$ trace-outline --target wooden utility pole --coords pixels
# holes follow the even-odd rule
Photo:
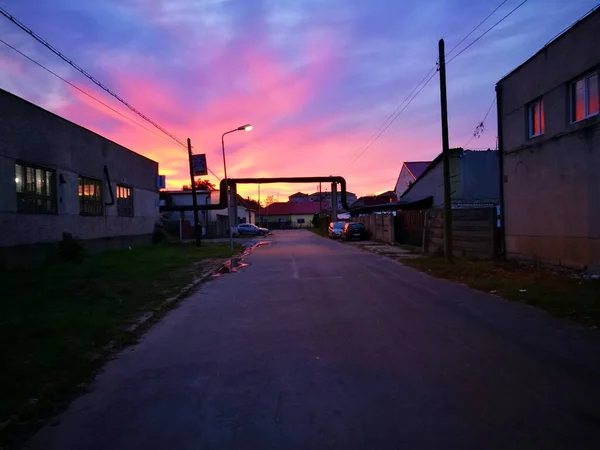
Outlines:
[[[192,194],[193,214],[196,246],[201,246],[201,232],[199,220],[198,215],[198,206],[196,189],[194,172],[192,160],[192,150],[191,141],[189,137],[187,140],[189,162],[191,186]]]
[[[319,204],[320,208],[319,210],[319,214],[321,214],[323,208],[322,203],[322,194],[321,181],[319,184]]]
[[[447,98],[446,87],[446,74],[445,51],[444,39],[440,39],[439,44],[439,61],[440,83],[441,116],[442,132],[443,160],[444,198],[444,253],[446,262],[451,263],[453,259],[452,232],[451,188],[450,179],[450,155],[448,129]]]

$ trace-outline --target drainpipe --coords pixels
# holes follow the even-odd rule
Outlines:
[[[106,207],[107,206],[111,206],[115,204],[115,200],[113,191],[107,166],[105,164],[104,167],[104,171],[107,183],[108,183],[109,191],[111,199],[111,201],[109,202],[105,202]]]
[[[500,255],[506,258],[505,235],[505,213],[504,190],[504,153],[503,130],[502,122],[503,116],[503,107],[502,86],[497,84],[495,88],[496,92],[497,118],[497,129],[498,135],[497,139],[498,147],[499,169],[499,179],[500,213],[499,245]]]

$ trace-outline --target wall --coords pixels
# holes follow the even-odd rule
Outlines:
[[[371,235],[371,239],[382,242],[389,243],[394,243],[394,216],[386,214],[374,214],[370,215],[360,216],[352,218],[352,221],[363,223]]]
[[[452,210],[452,233],[453,255],[460,256],[485,259],[491,259],[496,257],[498,253],[498,236],[496,224],[496,208],[466,208]],[[426,253],[444,253],[444,209],[432,209],[427,212],[425,220],[425,238],[424,247]]]
[[[457,190],[453,195],[451,200],[455,203],[471,203],[478,204],[485,203],[498,204],[500,196],[499,169],[499,152],[494,150],[486,151],[464,151],[461,156],[460,161],[460,182]]]
[[[498,83],[501,93],[498,100],[503,110],[502,125],[503,147],[506,251],[509,258],[531,260],[577,268],[597,268],[600,264],[600,180],[597,174],[600,166],[600,119],[596,116],[570,125],[567,82],[600,65],[600,48],[597,44],[597,31],[600,27],[600,10],[573,28],[507,77]],[[526,105],[539,97],[543,97],[545,113],[545,134],[528,139],[526,125]]]
[[[433,206],[443,206],[444,198],[443,175],[443,163],[441,159],[429,170],[423,174],[403,196],[401,200],[410,202],[420,200],[429,196],[433,196]],[[461,190],[460,181],[460,152],[451,152],[450,162],[451,191],[456,197],[456,193]]]
[[[158,217],[158,191],[156,187],[156,178],[158,174],[158,163],[133,152],[92,132],[63,119],[5,91],[0,90],[0,111],[10,111],[0,116],[0,207],[0,263],[8,257],[8,247],[39,243],[52,243],[61,239],[63,232],[69,232],[82,239],[98,239],[122,236],[147,236],[149,241]],[[42,166],[56,171],[58,214],[30,214],[18,213],[15,180],[15,162]],[[105,206],[103,216],[87,217],[79,215],[78,180],[79,174],[102,180],[103,201],[110,201],[109,189],[113,190],[118,182],[133,188],[134,217],[118,217],[116,206]],[[109,188],[104,172],[104,165],[108,167],[111,183]],[[58,183],[61,174],[65,184]]]
[[[405,165],[403,165],[397,183],[395,187],[395,194],[399,200],[402,195],[408,188],[410,184],[415,180]]]
[[[303,228],[312,227],[312,222],[314,215],[315,214],[292,214],[291,217],[291,221],[292,227],[297,228]],[[301,223],[303,224],[298,223],[298,219],[304,219],[304,223]]]

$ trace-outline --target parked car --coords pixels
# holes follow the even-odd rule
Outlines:
[[[355,222],[351,222],[345,224],[341,234],[341,239],[347,241],[352,239],[356,239],[361,240],[367,238],[367,232],[366,227],[361,223]]]
[[[341,237],[341,234],[345,224],[345,222],[331,222],[328,228],[328,234],[330,238],[337,238]]]
[[[252,235],[257,236],[255,235],[262,236],[266,235],[270,232],[268,229],[259,227],[253,224],[245,223],[237,225],[237,235]]]

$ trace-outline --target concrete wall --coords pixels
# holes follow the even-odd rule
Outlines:
[[[569,113],[568,83],[588,71],[600,67],[600,48],[597,44],[597,31],[600,27],[600,10],[577,25],[499,83],[499,101],[503,110],[502,125],[503,147],[506,251],[509,258],[535,260],[547,263],[578,268],[597,268],[600,264],[600,179],[597,174],[600,167],[600,123],[598,115],[571,125]],[[530,139],[527,135],[526,111],[528,103],[540,97],[544,100],[545,134]]]
[[[63,232],[69,232],[82,239],[99,239],[123,236],[150,236],[158,217],[158,191],[156,187],[158,164],[94,133],[57,116],[5,91],[0,90],[0,153],[0,237],[0,264],[8,253],[8,247],[42,243],[52,243],[61,239]],[[57,214],[29,214],[17,212],[17,199],[15,179],[15,166],[17,162],[45,167],[56,171]],[[125,184],[133,189],[134,217],[118,217],[116,205],[104,207],[103,216],[80,216],[79,211],[78,182],[79,175],[102,180],[103,202],[110,202],[110,188],[114,195],[115,184]],[[105,164],[108,168],[111,183],[109,187],[104,172]],[[64,179],[64,184],[59,182],[61,175]]]

